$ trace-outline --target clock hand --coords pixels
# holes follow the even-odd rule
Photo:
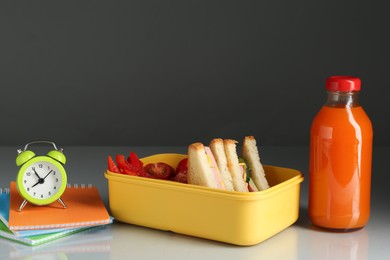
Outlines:
[[[46,176],[42,179],[44,180],[53,170],[50,170],[50,172],[46,174]]]
[[[32,186],[32,188],[39,184],[40,182],[40,180]]]
[[[36,176],[40,179],[41,178],[37,173],[35,169],[36,168],[32,168]]]
[[[45,180],[45,179],[53,170],[50,171],[50,172],[46,174],[44,178],[40,178],[40,176],[38,182],[34,184],[31,188],[32,188],[39,184],[43,184]]]

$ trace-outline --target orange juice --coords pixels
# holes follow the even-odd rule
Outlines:
[[[312,223],[317,226],[331,229],[348,230],[364,227],[369,219],[370,209],[371,166],[372,158],[372,146],[373,134],[371,122],[364,110],[357,102],[357,97],[359,88],[350,92],[342,90],[341,92],[328,89],[328,102],[319,112],[314,119],[311,127],[310,148],[309,187],[309,213]],[[330,95],[340,95],[335,97]]]

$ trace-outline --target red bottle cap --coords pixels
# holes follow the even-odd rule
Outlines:
[[[359,91],[361,87],[361,81],[360,79],[356,77],[346,76],[333,76],[326,79],[326,90],[331,91],[346,91],[344,92],[351,91]]]

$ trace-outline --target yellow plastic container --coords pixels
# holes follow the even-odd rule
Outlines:
[[[300,184],[303,180],[302,174],[297,170],[264,165],[267,179],[271,187],[265,191],[255,192],[236,192],[226,191],[171,181],[160,180],[124,175],[107,171],[104,176],[108,179],[109,201],[111,213],[116,220],[127,223],[156,229],[169,231],[239,245],[253,245],[261,242],[290,226],[298,219],[299,207]],[[164,162],[175,168],[180,160],[186,157],[186,155],[176,154],[159,154],[141,159],[145,165],[149,163]]]

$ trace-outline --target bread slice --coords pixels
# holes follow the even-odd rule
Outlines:
[[[217,167],[214,171],[211,167],[212,161],[215,158],[209,158],[205,151],[206,147],[201,143],[194,143],[188,146],[188,169],[187,173],[188,183],[191,184],[199,185],[208,187],[213,188],[221,189],[225,189]]]
[[[242,155],[243,157],[247,162],[249,166],[251,175],[251,179],[252,179],[259,190],[265,190],[269,188],[269,185],[266,179],[264,170],[260,160],[259,152],[257,147],[255,138],[252,136],[246,136],[244,139],[242,149]]]
[[[244,192],[249,192],[247,185],[243,177],[242,170],[242,169],[239,165],[239,161],[237,153],[236,146],[237,141],[229,139],[225,139],[224,141],[223,139],[224,145],[225,153],[227,160],[227,165],[230,172],[232,176],[233,184],[235,191]]]
[[[225,186],[226,190],[230,191],[234,191],[232,176],[229,170],[227,165],[227,161],[224,148],[224,143],[222,139],[218,138],[216,138],[211,141],[209,145],[217,163],[221,176]]]

